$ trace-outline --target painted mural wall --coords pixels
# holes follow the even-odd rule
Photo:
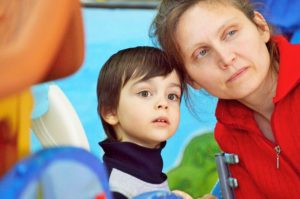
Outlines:
[[[131,47],[143,45],[154,45],[148,35],[148,30],[151,22],[155,14],[155,10],[127,9],[102,9],[84,8],[83,12],[86,43],[86,55],[84,63],[80,71],[64,80],[55,81],[64,91],[70,100],[77,112],[83,125],[89,141],[92,153],[101,158],[104,153],[97,143],[106,137],[105,136],[97,112],[96,86],[99,71],[104,62],[114,53],[121,49]],[[195,197],[202,195],[210,191],[217,179],[217,174],[214,159],[214,155],[218,150],[213,138],[213,130],[215,122],[214,111],[216,103],[216,99],[204,92],[192,92],[193,113],[189,110],[184,102],[182,102],[181,109],[181,119],[179,127],[175,135],[168,141],[167,145],[163,151],[164,167],[164,171],[168,173],[171,188],[185,190]]]

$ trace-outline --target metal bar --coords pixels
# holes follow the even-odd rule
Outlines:
[[[225,153],[219,153],[215,155],[215,160],[217,165],[217,169],[221,187],[222,197],[224,199],[235,199],[235,196],[234,189],[237,185],[237,183],[236,179],[232,178],[228,167],[228,164],[233,164],[238,163],[238,159],[237,162],[228,162],[229,159],[231,159],[231,157],[225,157]]]
[[[134,2],[125,1],[127,2],[121,1],[109,1],[103,2],[85,1],[81,1],[81,5],[84,7],[89,8],[106,8],[117,9],[115,8],[124,9],[155,9],[158,7],[159,3],[159,1],[154,1],[144,2],[140,1]]]

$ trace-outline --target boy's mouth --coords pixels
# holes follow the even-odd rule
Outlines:
[[[163,125],[169,124],[169,120],[165,117],[158,117],[160,118],[155,118],[157,119],[153,120],[153,123],[160,124],[165,124]]]

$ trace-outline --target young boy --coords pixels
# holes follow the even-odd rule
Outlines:
[[[161,151],[164,147],[167,139],[171,137],[175,132],[179,123],[180,113],[180,104],[182,92],[186,90],[182,80],[182,76],[169,64],[164,53],[160,49],[152,47],[136,47],[122,50],[110,57],[101,70],[99,75],[97,87],[98,105],[98,112],[108,139],[99,143],[105,152],[103,160],[108,169],[110,187],[116,199],[123,198],[131,198],[142,193],[150,191],[169,191],[167,180],[167,176],[162,172],[163,162],[161,155]]]

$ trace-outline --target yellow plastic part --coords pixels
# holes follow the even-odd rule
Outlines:
[[[23,158],[29,154],[30,138],[30,120],[26,119],[30,117],[33,105],[33,99],[30,91],[29,90],[17,95],[12,96],[0,100],[0,149],[0,176],[7,170],[18,160]]]
[[[0,0],[0,177],[17,161],[29,153],[29,142],[30,116],[32,108],[32,97],[29,90],[31,86],[47,81],[65,77],[77,71],[83,62],[84,52],[83,26],[81,13],[80,0],[75,0]]]

